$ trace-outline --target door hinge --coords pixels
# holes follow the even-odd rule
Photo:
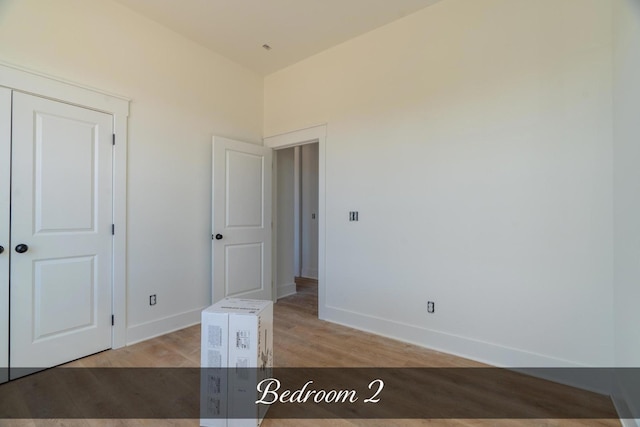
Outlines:
[[[113,134],[112,135],[112,145],[116,146],[115,145],[116,137],[115,133]]]
[[[112,224],[111,231],[112,231],[112,235],[115,235],[115,224]]]
[[[111,325],[114,326],[115,322],[115,318],[113,314],[111,317]]]

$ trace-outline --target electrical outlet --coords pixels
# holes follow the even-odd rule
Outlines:
[[[431,314],[435,312],[435,303],[432,301],[428,301],[427,304],[427,312]]]
[[[152,294],[154,295],[150,295],[149,302],[150,306],[156,305],[157,301],[157,299],[156,294]]]

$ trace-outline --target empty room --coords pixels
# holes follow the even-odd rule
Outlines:
[[[182,406],[187,397],[167,406],[151,397],[128,413],[114,404],[92,406],[77,394],[139,398],[144,388],[108,392],[95,381],[93,391],[71,381],[72,372],[102,375],[101,367],[143,376],[146,368],[175,369],[182,379],[205,367],[204,344],[214,333],[204,328],[204,309],[222,301],[268,301],[270,350],[262,355],[283,383],[290,374],[302,385],[312,380],[302,368],[326,368],[326,388],[369,388],[369,407],[325,402],[296,405],[282,397],[269,408],[261,425],[411,425],[640,426],[640,0],[0,0],[0,426],[89,425],[198,425],[198,415]],[[421,375],[455,378],[453,389],[436,391],[420,381]],[[519,371],[524,385],[512,388],[515,399],[492,387]],[[73,367],[49,401],[47,377]]]

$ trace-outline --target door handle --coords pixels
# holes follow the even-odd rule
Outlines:
[[[221,234],[216,234],[215,237],[216,240],[220,240],[223,239],[223,235]]]
[[[19,244],[15,247],[15,251],[19,253],[23,253],[27,252],[29,248],[28,247],[26,244]]]
[[[4,251],[4,247],[2,246],[0,246],[0,253],[1,255]]]

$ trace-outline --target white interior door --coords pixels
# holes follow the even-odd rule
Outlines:
[[[8,378],[8,370],[9,316],[9,262],[10,246],[9,235],[10,213],[10,176],[11,110],[11,90],[0,87],[0,383],[6,382]]]
[[[111,115],[21,93],[13,92],[12,159],[10,303],[10,375],[12,379],[24,372],[20,368],[46,368],[76,359],[111,347],[112,264],[112,145],[113,123]]]
[[[212,297],[214,302],[227,296],[269,300],[273,299],[271,270],[272,232],[272,149],[219,137],[213,137],[213,182],[212,231],[213,277]]]

